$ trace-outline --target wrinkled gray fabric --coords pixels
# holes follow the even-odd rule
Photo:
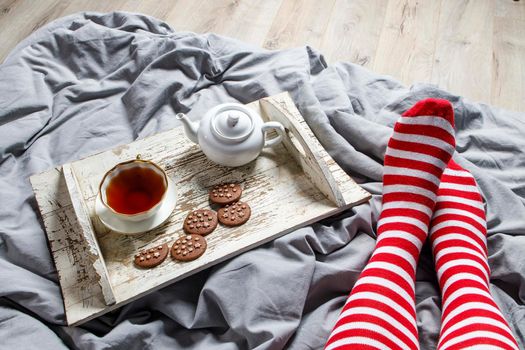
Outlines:
[[[270,52],[220,36],[175,32],[164,23],[148,17],[123,13],[101,14],[89,13],[70,16],[47,25],[19,44],[0,67],[0,341],[0,348],[11,349],[190,349],[321,349],[349,292],[370,255],[375,243],[375,231],[380,202],[383,155],[396,118],[418,100],[427,97],[441,97],[452,101],[456,115],[458,162],[474,174],[486,199],[492,291],[523,349],[525,342],[525,155],[525,115],[473,103],[426,84],[407,88],[388,77],[376,75],[356,65],[340,63],[328,67],[319,53],[309,47]],[[65,327],[63,306],[59,287],[28,176],[69,161],[177,126],[173,110],[198,118],[210,107],[226,101],[247,102],[288,90],[318,138],[339,164],[374,195],[372,200],[338,216],[297,231],[174,284],[79,327]],[[424,247],[417,274],[417,314],[422,349],[435,349],[440,322],[440,298],[429,246]]]

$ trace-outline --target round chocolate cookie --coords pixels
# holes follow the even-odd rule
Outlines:
[[[158,246],[141,251],[135,255],[134,260],[135,265],[142,268],[150,268],[154,267],[158,265],[164,261],[168,254],[169,249],[167,244],[163,244]]]
[[[243,224],[249,220],[251,213],[251,208],[247,203],[239,201],[226,206],[218,210],[218,220],[223,224],[227,226],[238,226]]]
[[[198,210],[191,211],[185,219],[184,222],[183,228],[186,233],[191,234],[206,235],[212,232],[217,226],[218,222],[216,213],[212,210],[206,209],[196,209]]]
[[[223,205],[232,203],[238,201],[241,197],[242,193],[242,189],[240,184],[232,183],[225,184],[215,185],[209,193],[210,201],[216,204]]]
[[[206,239],[202,236],[195,234],[191,234],[182,236],[176,240],[171,249],[171,256],[175,259],[181,261],[191,261],[196,259],[203,255],[207,247]]]

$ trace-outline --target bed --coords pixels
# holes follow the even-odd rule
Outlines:
[[[428,96],[451,100],[456,116],[457,162],[473,173],[481,189],[487,209],[489,261],[492,270],[491,291],[523,349],[525,343],[525,115],[467,101],[431,85],[420,84],[407,88],[388,76],[380,76],[352,63],[326,64],[322,54],[309,46],[272,52],[212,34],[201,35],[175,31],[159,20],[136,14],[116,12],[107,14],[83,13],[63,18],[43,27],[19,44],[0,66],[0,337],[0,348],[41,349],[321,349],[349,293],[371,253],[375,243],[375,231],[381,203],[382,158],[396,118],[417,101]],[[173,110],[198,118],[212,106],[227,101],[246,103],[287,90],[320,142],[339,165],[373,196],[370,202],[289,234],[176,283],[78,327],[65,327],[64,311],[57,274],[50,255],[43,225],[28,177],[67,162],[178,126]],[[429,245],[424,246],[419,264],[416,285],[418,325],[421,349],[435,349],[440,325],[440,297]]]

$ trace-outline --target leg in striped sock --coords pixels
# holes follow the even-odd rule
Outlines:
[[[431,224],[430,237],[443,303],[441,332],[438,346],[438,350],[466,349],[518,349],[518,346],[507,323],[493,299],[489,289],[489,277],[490,273],[487,256],[486,231],[486,221],[482,199],[473,176],[451,160],[442,176],[435,209]]]
[[[441,175],[454,151],[455,145],[453,122],[453,111],[449,102],[444,100],[428,99],[419,102],[402,116],[395,124],[393,135],[389,141],[384,162],[383,191],[383,207],[378,223],[376,247],[368,263],[354,287],[339,317],[326,345],[326,350],[339,349],[419,349],[416,321],[414,284],[416,267],[422,245],[426,239]]]

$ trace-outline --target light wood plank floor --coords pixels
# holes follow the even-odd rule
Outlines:
[[[200,32],[215,32],[271,49],[278,49],[309,44],[325,55],[328,62],[347,61],[360,64],[378,73],[390,75],[408,85],[418,82],[429,82],[474,101],[480,101],[513,110],[525,112],[525,1],[499,0],[263,0],[0,0],[0,61],[21,40],[33,31],[56,18],[80,11],[95,11],[104,12],[118,10],[144,13],[166,21],[173,29]]]

